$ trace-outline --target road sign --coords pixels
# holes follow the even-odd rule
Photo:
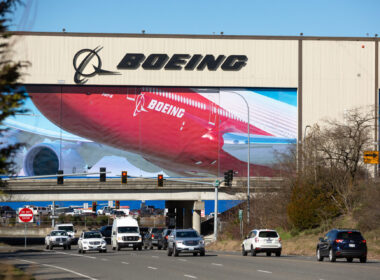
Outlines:
[[[242,220],[243,218],[243,210],[240,209],[238,213],[239,217],[239,220]]]
[[[371,164],[379,164],[379,152],[377,151],[364,151],[364,163]]]
[[[33,222],[33,211],[31,209],[27,208],[22,208],[19,212],[19,222],[30,223],[28,222]]]

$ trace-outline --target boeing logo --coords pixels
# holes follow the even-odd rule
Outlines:
[[[75,84],[83,84],[87,82],[89,77],[92,77],[96,75],[117,75],[121,73],[106,70],[102,69],[102,63],[100,57],[97,53],[103,48],[98,46],[94,49],[83,49],[77,52],[74,57],[73,61],[73,65],[75,70],[74,79]],[[92,60],[92,68],[87,66]],[[82,59],[79,61],[77,60]],[[90,70],[87,69],[90,68]]]
[[[141,53],[126,53],[116,67],[118,70],[135,70],[141,67],[145,70],[158,70],[162,69],[167,70],[175,70],[179,71],[183,70],[192,71],[202,71],[207,68],[210,71],[215,71],[219,69],[223,71],[239,71],[247,64],[248,58],[244,55],[228,55],[230,56],[221,55],[215,56],[211,54],[202,55],[200,54],[174,54],[170,56],[168,54],[162,53],[149,54],[147,57]],[[102,62],[98,53],[104,48],[99,46],[93,49],[82,49],[75,54],[73,61],[73,65],[75,70],[74,81],[77,84],[83,84],[87,82],[89,78],[98,75],[119,75],[122,73],[102,69]],[[87,65],[92,62],[92,67]]]

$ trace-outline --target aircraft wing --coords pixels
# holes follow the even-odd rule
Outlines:
[[[278,157],[282,154],[289,153],[290,149],[296,144],[296,139],[292,138],[288,138],[268,136],[256,135],[252,134],[249,138],[250,148],[250,163],[259,165],[270,166],[277,162],[278,162]],[[232,156],[242,161],[247,162],[248,160],[248,135],[243,133],[225,133],[223,136],[224,141],[223,150]]]

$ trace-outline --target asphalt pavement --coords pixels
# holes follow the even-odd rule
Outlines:
[[[366,263],[360,263],[355,259],[353,263],[348,263],[342,259],[333,264],[327,261],[319,262],[313,257],[285,256],[277,257],[273,256],[269,257],[259,254],[255,257],[249,256],[242,256],[237,253],[209,252],[203,257],[184,254],[177,257],[167,256],[166,251],[158,250],[152,250],[134,251],[130,249],[123,249],[119,251],[112,251],[109,245],[107,253],[90,252],[85,254],[79,254],[74,246],[72,250],[65,250],[58,248],[52,251],[46,250],[42,245],[25,250],[21,247],[13,252],[0,252],[0,262],[11,263],[33,274],[36,279],[124,279],[163,279],[167,280],[176,279],[229,279],[293,279],[333,280],[350,279],[379,279],[380,271],[380,262],[371,260]]]

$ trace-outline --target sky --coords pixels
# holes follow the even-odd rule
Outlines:
[[[299,36],[301,32],[305,36],[364,37],[372,37],[380,33],[380,22],[378,18],[380,7],[380,0],[233,0],[141,0],[137,1],[125,0],[110,0],[106,1],[94,0],[24,0],[24,5],[19,7],[9,16],[11,20],[10,30],[17,31],[52,32],[72,32],[95,33],[141,33],[143,29],[146,34],[177,34],[218,35],[222,33],[226,35],[256,35]],[[206,213],[212,212],[214,202],[209,200],[206,204]],[[231,202],[222,202],[221,206],[222,210],[232,206]],[[152,204],[162,208],[162,203],[152,202]],[[25,203],[21,202],[13,205],[18,207]],[[132,208],[138,208],[138,204],[134,202]],[[131,205],[127,201],[121,205]]]
[[[226,35],[265,35],[298,36],[301,32],[306,36],[372,37],[375,33],[380,33],[380,22],[377,17],[380,9],[380,1],[376,0],[236,0],[143,0],[136,1],[126,0],[111,0],[107,1],[91,0],[66,0],[62,1],[54,0],[24,0],[24,6],[17,9],[12,16],[13,22],[10,30],[19,31],[31,31],[60,32],[64,29],[68,32],[111,33],[141,33],[144,29],[146,33],[157,34],[186,34],[219,35],[221,31]]]

